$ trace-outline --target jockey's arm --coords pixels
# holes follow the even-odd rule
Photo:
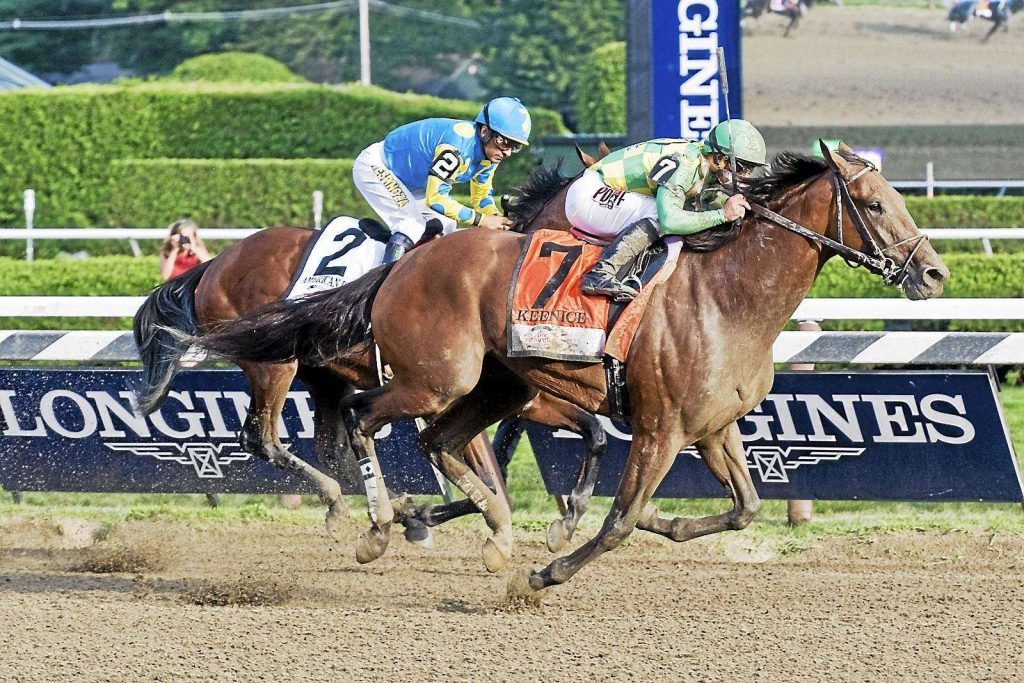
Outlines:
[[[665,235],[689,235],[725,223],[725,213],[723,208],[701,211],[694,211],[687,208],[687,199],[686,194],[699,179],[696,164],[690,164],[683,160],[680,167],[656,192],[656,202],[661,233]]]
[[[471,205],[474,210],[484,215],[499,215],[499,211],[495,203],[493,196],[493,187],[492,182],[495,167],[492,166],[478,173],[470,182],[470,189]]]
[[[435,156],[428,175],[425,191],[426,204],[433,210],[451,219],[463,223],[479,224],[482,213],[474,210],[461,204],[450,196],[452,188],[451,179],[456,177],[462,165],[462,161],[455,148],[448,145],[439,145],[435,151]]]

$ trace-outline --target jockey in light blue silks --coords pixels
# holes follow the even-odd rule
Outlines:
[[[531,127],[531,116],[519,100],[511,97],[500,97],[487,102],[473,121],[438,118],[421,120],[401,126],[388,134],[385,139],[366,148],[355,160],[353,174],[356,186],[370,205],[392,232],[384,259],[385,263],[395,261],[422,238],[429,222],[438,221],[442,235],[452,232],[459,223],[494,229],[507,229],[513,223],[500,215],[494,200],[492,188],[493,177],[499,163],[528,144]],[[452,185],[469,181],[471,206],[465,206],[451,197]]]

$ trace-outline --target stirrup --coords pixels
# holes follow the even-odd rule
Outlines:
[[[584,294],[598,296],[605,296],[619,303],[631,301],[639,294],[637,290],[611,276],[594,273],[589,273],[581,280],[581,290]],[[599,276],[601,279],[595,282]]]

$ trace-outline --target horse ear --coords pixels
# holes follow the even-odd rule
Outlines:
[[[839,151],[849,154],[856,154],[853,148],[848,145],[841,140],[838,147]]]
[[[580,160],[584,167],[588,168],[596,163],[596,159],[587,153],[577,144],[575,147],[578,156]]]
[[[850,166],[844,158],[830,149],[823,139],[819,138],[818,143],[823,156],[829,166],[844,176],[850,175]]]
[[[600,155],[600,158],[603,158],[611,153],[609,146],[607,145],[605,141],[601,140],[598,144],[598,151]]]

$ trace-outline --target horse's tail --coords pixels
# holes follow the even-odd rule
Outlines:
[[[370,319],[373,302],[381,285],[392,269],[393,263],[375,269],[353,282],[338,288],[315,293],[297,300],[276,302],[225,324],[210,332],[187,340],[217,355],[233,361],[280,363],[297,360],[311,364],[323,364],[372,342]]]
[[[195,291],[201,278],[211,263],[206,262],[155,288],[146,299],[134,317],[133,326],[134,338],[143,366],[144,383],[137,391],[138,407],[144,416],[156,410],[166,397],[171,383],[178,370],[178,361],[186,349],[179,341],[180,335],[194,335],[199,331],[199,325],[195,310]]]

